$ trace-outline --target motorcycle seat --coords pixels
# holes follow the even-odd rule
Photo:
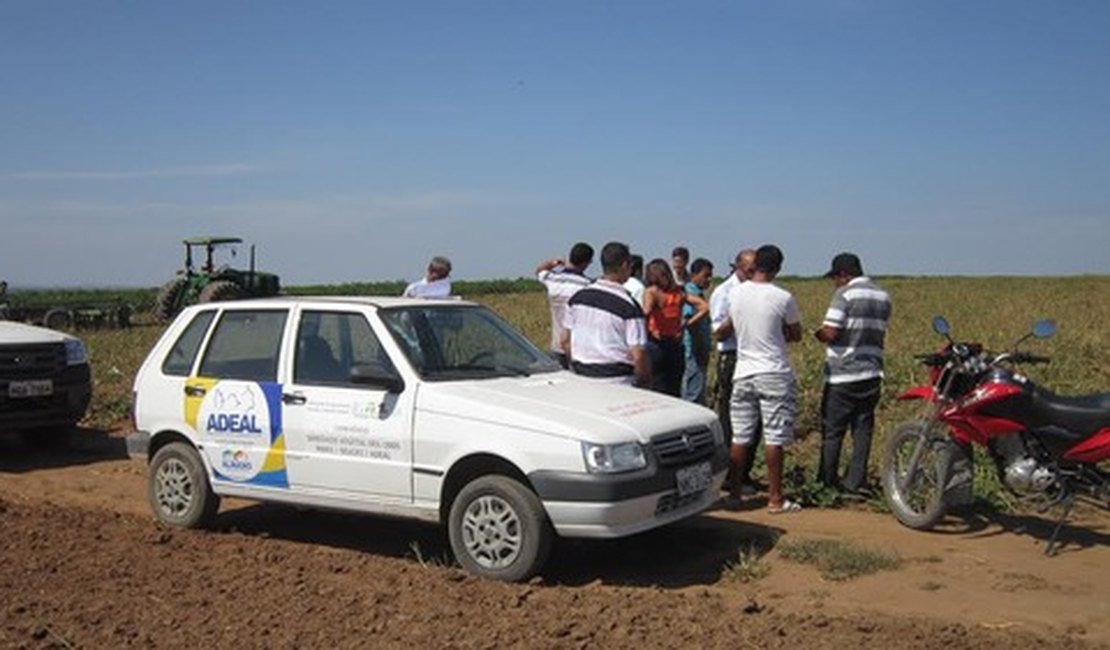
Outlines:
[[[1091,435],[1103,428],[1110,427],[1110,393],[1101,393],[1079,396],[1060,396],[1039,387],[1033,393],[1032,406],[1041,421],[1059,426],[1083,437]]]

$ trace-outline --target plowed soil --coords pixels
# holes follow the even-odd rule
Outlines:
[[[1110,538],[1106,516],[1088,513],[1063,530],[1064,547],[1056,558],[1041,553],[1052,526],[1036,517],[980,515],[954,521],[941,532],[928,534],[904,530],[888,515],[858,510],[809,510],[793,515],[771,516],[758,507],[742,512],[713,512],[672,527],[614,542],[560,542],[544,574],[527,585],[508,585],[479,580],[451,566],[441,534],[435,527],[392,520],[226,501],[213,532],[168,530],[155,525],[145,499],[145,467],[125,458],[121,434],[85,431],[69,452],[37,452],[0,437],[0,648],[214,647],[319,648],[336,647],[526,647],[893,648],[1106,647],[1110,640]],[[838,538],[900,553],[904,567],[842,582],[825,580],[815,569],[789,562],[773,547],[761,561],[770,574],[748,583],[736,565],[739,550],[809,538]]]

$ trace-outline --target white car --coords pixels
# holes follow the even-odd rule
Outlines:
[[[630,535],[697,514],[715,502],[727,467],[727,451],[716,415],[709,409],[656,393],[588,380],[567,372],[489,309],[470,302],[388,298],[308,298],[296,297],[198,305],[183,310],[154,347],[135,378],[135,420],[138,431],[127,439],[131,455],[149,461],[149,498],[156,516],[167,525],[201,527],[215,515],[221,495],[421,519],[446,525],[453,553],[466,570],[500,580],[526,580],[544,564],[554,536],[608,538]]]

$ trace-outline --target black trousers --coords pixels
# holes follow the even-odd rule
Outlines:
[[[733,388],[733,377],[736,361],[736,352],[724,352],[718,351],[716,370],[716,387],[714,399],[716,410],[724,432],[727,443],[731,445],[733,433],[731,421],[730,405]],[[744,466],[740,468],[739,476],[742,483],[751,483],[750,474],[755,461],[756,455],[755,451],[758,447],[762,439],[762,424],[760,423],[752,440],[748,453],[745,457]]]
[[[647,347],[652,367],[652,390],[681,398],[682,394],[682,380],[685,370],[685,352],[682,338],[668,339],[657,339],[650,336]]]
[[[881,378],[840,384],[825,384],[822,402],[823,434],[819,474],[818,479],[826,485],[841,487],[849,491],[857,491],[866,485],[868,465],[874,425],[874,412],[881,393]],[[852,437],[852,453],[847,474],[841,484],[839,478],[839,465],[843,439],[850,426]]]

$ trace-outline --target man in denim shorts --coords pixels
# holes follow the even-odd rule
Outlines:
[[[740,447],[736,464],[742,467],[751,447],[756,431],[762,423],[769,485],[768,510],[774,514],[798,511],[801,506],[784,498],[782,487],[783,448],[793,443],[797,396],[796,381],[787,350],[787,343],[801,341],[800,310],[793,295],[772,283],[782,266],[783,254],[776,245],[764,245],[757,250],[754,271],[749,281],[736,285],[729,294],[729,310],[737,341],[736,367],[733,376],[733,391],[730,406],[734,445]],[[740,498],[739,485],[733,485],[730,500],[736,504]]]

